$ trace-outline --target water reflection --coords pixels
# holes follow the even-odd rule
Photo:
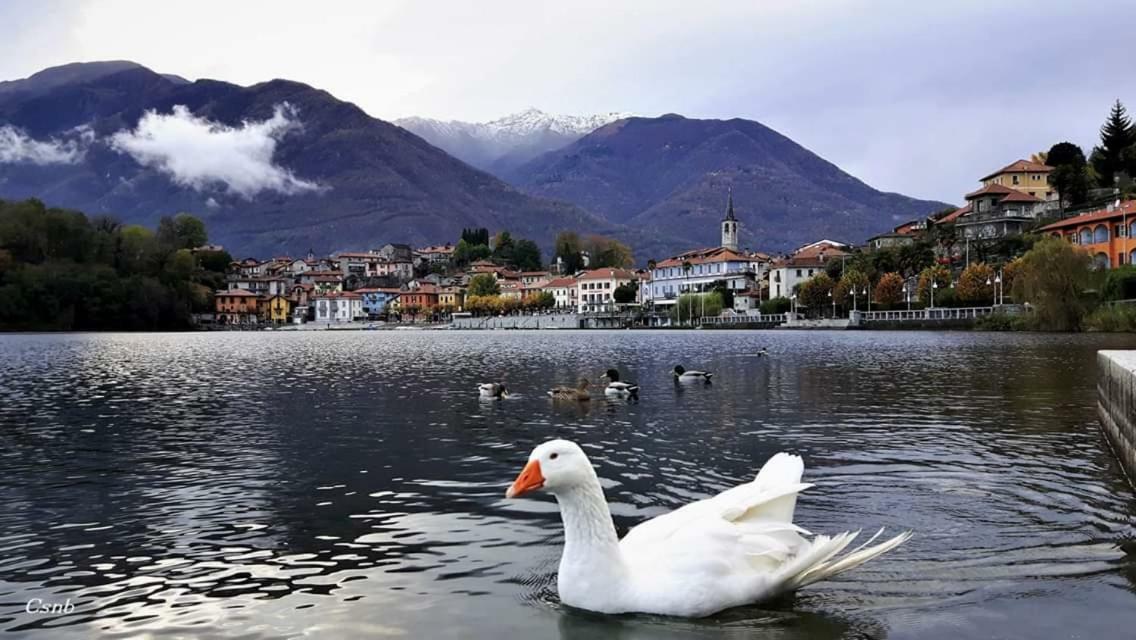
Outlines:
[[[399,634],[437,638],[519,634],[536,638],[576,637],[947,638],[978,635],[1009,637],[1096,634],[1136,625],[1133,564],[1115,545],[1133,533],[1130,516],[1136,504],[1094,425],[1094,349],[1134,345],[1136,339],[1100,336],[747,332],[368,333],[4,336],[0,354],[8,366],[0,379],[0,491],[0,629],[37,632],[50,637],[163,634],[199,637],[364,636]],[[598,466],[621,533],[643,519],[743,481],[774,451],[791,450],[806,456],[808,480],[820,483],[799,502],[798,519],[816,532],[881,526],[916,529],[918,537],[887,558],[783,601],[690,622],[642,616],[602,617],[560,607],[553,588],[561,534],[555,504],[548,500],[505,501],[502,493],[535,443],[553,437],[577,439]],[[641,384],[640,403],[605,398],[597,386],[591,403],[551,402],[545,390],[610,367]],[[676,361],[716,372],[714,385],[675,386],[670,371]],[[53,617],[29,616],[22,607],[32,597],[76,603],[73,614]],[[504,401],[480,402],[475,389],[497,371],[515,394]]]

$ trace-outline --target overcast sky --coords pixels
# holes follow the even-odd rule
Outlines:
[[[75,61],[130,59],[162,72],[248,84],[279,77],[310,83],[387,120],[414,114],[445,119],[488,120],[532,106],[554,113],[585,114],[620,110],[650,116],[671,112],[693,117],[754,119],[776,129],[877,188],[958,203],[984,173],[1065,139],[1090,147],[1114,98],[1136,107],[1136,8],[1130,0],[939,2],[823,0],[653,1],[364,2],[202,1],[172,3],[131,0],[0,0],[0,25],[4,25],[0,79],[21,78],[48,66]]]

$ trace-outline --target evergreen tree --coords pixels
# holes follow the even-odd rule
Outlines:
[[[1100,130],[1101,144],[1094,149],[1093,159],[1094,167],[1099,175],[1100,187],[1107,188],[1114,186],[1116,174],[1124,169],[1122,155],[1126,149],[1136,143],[1136,132],[1123,104],[1117,99],[1111,110],[1108,118]]]
[[[1059,200],[1063,211],[1066,204],[1071,206],[1083,203],[1088,199],[1089,180],[1086,160],[1083,152],[1078,145],[1068,142],[1059,142],[1052,146],[1046,155],[1047,163],[1055,169],[1050,175],[1050,181],[1059,195]]]

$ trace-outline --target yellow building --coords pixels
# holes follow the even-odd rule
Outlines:
[[[280,325],[287,324],[290,320],[293,304],[292,300],[282,295],[277,295],[261,299],[260,309],[260,315],[263,322],[270,324]]]
[[[439,290],[439,306],[448,307],[454,310],[461,310],[465,302],[465,291],[457,287],[444,287]]]
[[[1049,166],[1026,160],[1019,160],[981,179],[984,186],[999,185],[1013,189],[1044,201],[1056,200],[1057,196],[1056,192],[1049,183],[1049,175],[1053,168]]]

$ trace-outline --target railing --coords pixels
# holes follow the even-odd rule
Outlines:
[[[788,314],[761,314],[747,315],[735,314],[737,315],[717,316],[704,317],[697,320],[699,324],[782,324],[786,322],[788,318]]]
[[[960,308],[938,307],[915,310],[857,311],[852,314],[858,316],[860,322],[898,321],[913,320],[917,321],[932,320],[957,320],[974,319],[994,313],[996,307],[989,306],[985,307],[966,307]]]

